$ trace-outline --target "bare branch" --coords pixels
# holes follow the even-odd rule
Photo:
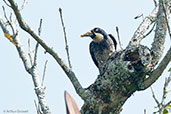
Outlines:
[[[32,75],[32,79],[34,84],[35,90],[37,96],[42,110],[44,114],[50,114],[50,111],[48,106],[47,106],[44,94],[44,90],[45,89],[41,88],[41,84],[38,77],[39,77],[37,73],[37,69],[35,67],[31,67],[28,61],[26,54],[25,55],[24,50],[19,41],[17,38],[16,36],[15,41],[18,44],[16,45],[15,45],[19,55],[24,65],[26,71],[31,75]],[[3,22],[1,18],[0,19],[0,24],[2,29],[5,35],[5,31],[7,33],[12,37],[13,36],[9,34],[9,32],[6,27],[5,27]]]
[[[35,47],[34,60],[33,66],[32,67],[36,66],[37,62],[36,63],[37,59],[37,54],[39,45],[38,41]],[[38,33],[40,37],[42,26],[42,19],[40,19],[40,23],[38,29]]]
[[[38,35],[40,36],[42,29],[42,19],[40,19],[40,22],[38,30]]]
[[[157,106],[160,110],[160,104],[156,97],[154,93],[154,91],[152,87],[150,87],[151,89],[152,95],[154,99],[157,104]]]
[[[167,102],[169,103],[165,103],[167,104],[162,107],[165,108],[171,104],[171,101]]]
[[[122,45],[120,40],[119,29],[120,28],[116,27],[116,30],[118,38],[119,43],[121,50],[123,50]]]
[[[156,0],[153,0],[155,7],[157,7],[157,3]]]
[[[16,27],[14,27],[12,23],[11,16],[10,17],[10,21],[8,18],[6,13],[5,8],[6,7],[2,6],[4,14],[5,19],[7,20],[7,24],[9,24],[12,30],[13,34],[13,36],[16,32],[15,28],[16,29]],[[14,41],[9,40],[12,42]]]
[[[142,17],[143,20],[144,18],[143,12],[142,14],[138,15],[135,17],[134,18],[134,19],[138,19],[138,18]]]
[[[169,82],[170,84],[171,78],[171,77],[169,77],[165,79],[165,81],[163,89],[163,94],[162,98],[161,105],[164,106],[164,102],[166,98],[168,91],[167,90]]]
[[[46,51],[47,52],[53,57],[64,71],[72,83],[76,91],[81,97],[82,99],[86,99],[87,95],[85,89],[83,89],[81,85],[75,75],[73,71],[68,67],[67,66],[54,50],[47,45],[40,37],[40,36],[35,33],[24,21],[18,9],[18,7],[16,3],[15,4],[14,0],[7,0],[9,1],[14,12],[21,28],[32,36]]]
[[[153,31],[156,24],[155,22],[153,26],[151,29],[147,34],[143,36],[145,38],[146,37]]]
[[[163,89],[163,94],[160,104],[159,102],[156,97],[155,98],[154,92],[152,88],[151,86],[151,88],[154,100],[156,101],[158,107],[158,111],[156,111],[160,113],[158,114],[161,114],[164,110],[171,102],[170,100],[169,102],[165,104],[165,102],[167,95],[168,91],[167,90],[169,84],[171,80],[171,76],[169,76],[169,77],[165,79],[165,81]]]
[[[43,88],[45,78],[46,68],[48,60],[46,60],[44,66],[44,68],[42,80],[42,84],[41,84]]]
[[[25,6],[28,2],[28,0],[24,0],[22,5],[20,9],[19,8],[20,11],[23,10]]]
[[[31,50],[31,46],[30,37],[28,40],[28,54],[30,61],[32,67],[33,64],[33,51]]]
[[[154,22],[155,22],[157,15],[157,11],[158,13],[159,6],[157,6],[152,12],[149,16],[145,17],[145,18],[138,28],[137,29],[134,34],[131,40],[132,41],[130,41],[128,46],[135,45],[139,45],[141,40],[144,38],[144,34],[148,29],[150,25]]]
[[[37,55],[39,44],[37,42],[35,49],[34,57],[33,66],[31,67],[35,67],[37,64]]]
[[[3,0],[5,4],[9,7],[11,7],[9,4],[9,2],[8,4],[6,0]]]
[[[6,14],[5,7],[3,5],[2,7],[4,14],[4,16],[7,21],[9,21],[9,20]]]
[[[69,48],[67,40],[67,37],[64,24],[62,13],[62,9],[60,8],[59,7],[59,11],[62,25],[64,34],[65,41],[66,49],[65,47],[66,51],[68,60],[69,67],[72,69],[71,61],[70,61]]]
[[[34,100],[34,103],[36,108],[37,114],[40,114],[40,111],[36,102],[36,100]]]
[[[144,114],[146,114],[146,109],[144,109]]]
[[[37,114],[45,114],[41,111],[40,107],[40,104],[35,102],[37,101],[35,99],[34,102],[36,108]]]

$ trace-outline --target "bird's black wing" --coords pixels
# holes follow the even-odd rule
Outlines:
[[[113,35],[112,34],[108,34],[109,36],[113,41],[115,49],[116,51],[117,46],[117,42]]]
[[[98,63],[95,57],[94,50],[95,52],[95,47],[93,46],[95,46],[94,42],[91,42],[89,46],[90,54],[95,65],[99,68]]]

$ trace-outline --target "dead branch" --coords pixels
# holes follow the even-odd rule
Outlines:
[[[154,99],[157,104],[157,107],[160,108],[160,104],[156,97],[154,93],[154,91],[152,87],[150,87],[151,89],[152,95]]]
[[[45,76],[47,63],[48,63],[48,60],[46,60],[44,66],[43,75],[42,80],[42,84],[41,84],[43,88],[44,84]]]
[[[33,65],[33,51],[31,49],[31,42],[29,37],[28,42],[28,55],[30,60],[30,64]]]
[[[144,38],[145,37],[143,37],[145,32],[147,31],[150,25],[154,22],[155,22],[157,15],[159,7],[158,5],[152,12],[149,16],[145,17],[143,21],[139,26],[135,32],[131,40],[132,41],[130,41],[128,46],[135,45],[139,45],[141,40]]]
[[[72,69],[71,61],[70,61],[69,48],[67,38],[66,32],[63,19],[62,13],[62,9],[60,8],[59,7],[59,11],[62,25],[64,34],[65,42],[66,49],[65,47],[66,51],[68,60],[69,67]]]
[[[117,34],[120,47],[121,50],[123,50],[122,45],[120,40],[119,29],[117,26],[116,29]]]
[[[49,108],[46,103],[46,100],[44,94],[44,88],[41,87],[41,83],[40,83],[38,74],[37,73],[36,64],[34,67],[29,64],[26,54],[25,55],[24,50],[17,37],[17,35],[15,38],[13,37],[15,40],[16,44],[17,45],[15,45],[19,55],[24,65],[25,69],[32,77],[33,83],[34,83],[35,91],[36,94],[38,98],[39,102],[39,103],[44,114],[50,114],[50,112]],[[11,37],[14,35],[10,35],[8,30],[7,29],[4,25],[3,21],[0,17],[0,24],[2,29],[3,29],[5,35],[5,32],[9,34]],[[34,63],[36,60],[35,58],[35,60]]]
[[[20,13],[17,5],[14,1],[15,0],[9,0],[10,5],[11,3],[11,8],[12,8],[14,12],[19,24],[21,28],[32,36],[46,51],[47,52],[52,56],[64,71],[72,83],[75,89],[78,94],[82,99],[86,99],[87,95],[85,92],[86,92],[82,87],[75,75],[75,74],[63,61],[55,51],[51,48],[42,40],[40,36],[35,33],[24,21]]]

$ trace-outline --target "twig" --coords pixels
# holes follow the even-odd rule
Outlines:
[[[3,0],[5,4],[9,7],[11,7],[9,4],[9,2],[8,4],[6,0]]]
[[[138,18],[142,17],[143,20],[144,18],[143,12],[142,14],[138,15],[135,17],[134,18],[134,19],[138,19]]]
[[[144,114],[146,114],[146,109],[144,109]]]
[[[161,114],[166,107],[171,103],[171,101],[169,101],[169,102],[165,104],[165,100],[168,92],[167,90],[169,82],[170,84],[171,79],[170,75],[169,77],[165,79],[165,81],[163,89],[163,95],[161,101],[161,103],[159,103],[154,94],[153,89],[152,91],[153,97],[156,102],[158,106],[158,111],[156,111],[160,113],[158,114]]]
[[[40,108],[40,104],[38,103],[37,105],[36,100],[34,100],[35,105],[37,113],[38,114],[43,114],[43,113]]]
[[[16,40],[15,38],[17,45],[15,45],[19,55],[24,65],[25,69],[32,77],[33,83],[34,83],[35,91],[36,94],[41,107],[41,111],[42,110],[44,114],[50,114],[50,111],[48,106],[47,106],[45,97],[44,92],[44,88],[41,88],[41,84],[40,81],[38,77],[39,77],[37,71],[38,70],[34,67],[31,67],[30,63],[29,65],[29,60],[27,58],[26,53],[25,55],[24,50],[19,41],[16,36]],[[0,24],[2,29],[4,33],[9,33],[9,32],[5,26],[1,18],[0,19]],[[11,37],[13,36],[9,34]]]
[[[7,22],[10,26],[12,30],[14,36],[14,34],[16,34],[15,30],[13,29],[15,29],[12,23],[11,16],[10,17],[10,21],[8,18],[6,14],[5,8],[6,7],[2,6],[4,14],[4,16],[7,21]]]
[[[41,114],[39,112],[38,106],[36,102],[36,100],[34,100],[34,103],[36,108],[37,114]]]
[[[43,88],[45,78],[46,68],[48,61],[49,60],[46,60],[44,66],[44,68],[42,80],[42,84],[41,84]]]
[[[150,31],[145,35],[142,37],[145,38],[146,37],[153,31],[156,24],[155,22],[154,24]]]
[[[169,77],[165,79],[165,82],[163,90],[163,95],[161,103],[162,107],[164,105],[164,101],[166,98],[168,92],[167,91],[168,85],[171,80],[171,78]]]
[[[25,6],[28,2],[27,0],[24,0],[22,5],[20,9],[19,8],[20,11],[23,10]]]
[[[155,7],[157,7],[157,3],[156,0],[153,0]]]
[[[37,41],[35,48],[35,52],[34,59],[33,67],[36,66],[37,62],[36,64],[37,55],[39,44]],[[40,19],[40,23],[38,29],[38,35],[40,36],[42,28],[42,19]]]
[[[171,101],[167,102],[169,103],[165,103],[167,104],[163,106],[163,109],[170,105],[171,103]]]
[[[122,45],[120,40],[119,29],[116,25],[116,30],[119,43],[121,50],[123,50]]]
[[[40,36],[42,29],[42,19],[40,19],[40,22],[38,30],[38,35]]]
[[[69,51],[69,45],[68,47],[67,37],[64,24],[62,13],[62,9],[60,8],[59,7],[59,11],[62,25],[64,34],[65,41],[66,49],[65,47],[66,51],[68,60],[69,67],[72,69],[70,58]]]
[[[152,87],[150,87],[151,89],[152,95],[154,99],[157,104],[157,105],[160,110],[160,104],[155,95]]]
[[[5,17],[8,22],[9,20],[6,14],[5,7],[3,5],[2,8],[4,13],[4,17]]]
[[[33,51],[31,49],[31,42],[29,37],[28,42],[28,53],[29,51],[28,55],[30,59],[31,67],[33,64],[33,54],[32,56]]]
[[[35,51],[34,56],[33,66],[31,67],[35,67],[37,64],[37,55],[39,44],[37,43],[35,47]]]

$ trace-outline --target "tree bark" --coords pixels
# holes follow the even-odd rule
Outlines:
[[[139,90],[143,90],[147,88],[157,80],[156,76],[154,76],[154,68],[157,64],[161,57],[163,53],[167,27],[166,19],[169,17],[165,17],[164,13],[168,14],[168,6],[167,1],[163,2],[163,0],[160,0],[159,6],[155,8],[151,15],[145,18],[144,21],[137,30],[134,35],[132,39],[126,49],[120,52],[113,53],[113,54],[108,60],[105,67],[105,74],[99,75],[95,82],[86,89],[90,93],[89,99],[86,100],[81,110],[81,114],[119,114],[123,105],[126,101],[135,91]],[[154,22],[156,19],[156,27],[154,41],[152,44],[152,48],[150,49],[145,46],[139,44],[143,38],[145,32],[148,28],[150,24]],[[171,59],[170,51],[168,51],[167,56],[166,65],[162,65],[162,69],[164,70]],[[159,71],[158,77],[163,73]],[[163,9],[165,5],[166,13]],[[146,78],[146,75],[149,75],[149,78]],[[157,15],[157,20],[156,18]]]

